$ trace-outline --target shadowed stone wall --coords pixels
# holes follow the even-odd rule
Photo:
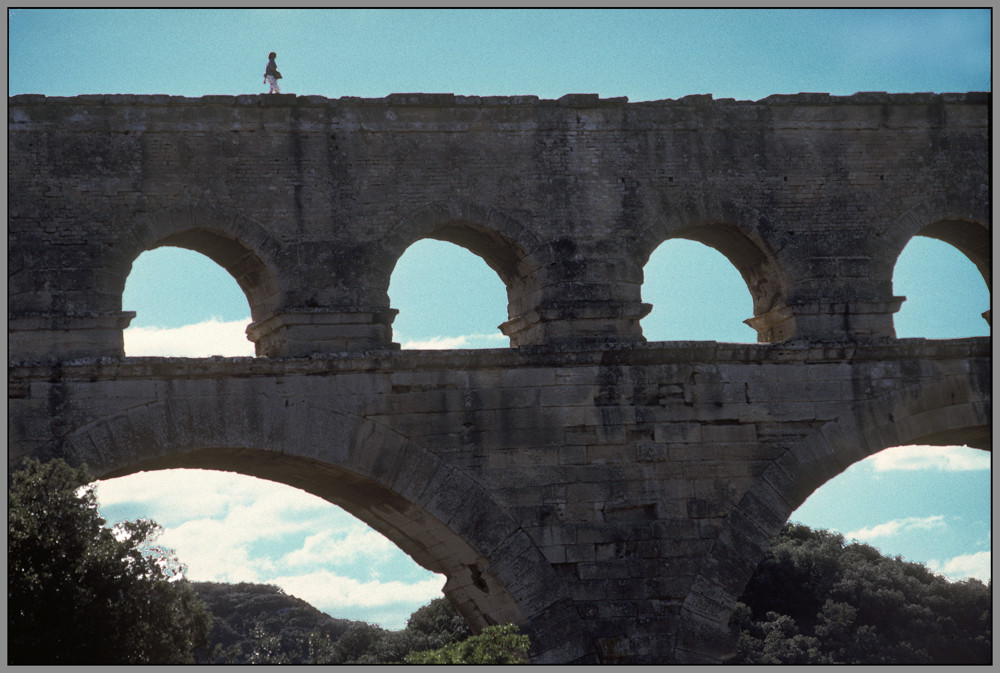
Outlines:
[[[896,340],[891,321],[903,298],[891,295],[894,260],[914,234],[941,238],[965,252],[989,281],[989,94],[776,95],[756,103],[699,96],[644,103],[571,94],[557,101],[405,93],[377,99],[260,96],[185,98],[161,96],[12,97],[9,101],[9,466],[26,456],[64,456],[104,476],[181,466],[232,470],[301,487],[343,507],[388,536],[419,563],[448,577],[445,592],[476,629],[495,622],[519,622],[532,637],[536,662],[711,662],[732,651],[726,623],[733,603],[783,521],[814,489],[856,461],[889,446],[916,442],[990,447],[990,339]],[[120,305],[125,280],[137,255],[163,244],[191,248],[209,256],[233,274],[248,297],[258,358],[124,358],[121,331],[132,317]],[[429,237],[456,242],[484,258],[507,286],[510,350],[401,352],[393,342],[387,286],[395,262],[412,242]],[[657,245],[676,236],[718,248],[740,271],[753,297],[757,345],[684,342],[646,343],[641,331],[643,266]]]

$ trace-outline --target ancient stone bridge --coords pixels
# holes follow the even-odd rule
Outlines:
[[[274,96],[83,96],[65,99],[25,95],[9,98],[9,466],[26,456],[64,456],[104,477],[178,466],[231,470],[303,488],[341,506],[390,538],[422,565],[449,577],[444,591],[475,628],[510,620],[532,635],[535,662],[717,662],[733,651],[727,616],[773,535],[812,491],[854,462],[887,447],[912,443],[990,445],[991,356],[989,339],[895,339],[892,270],[900,251],[915,234],[943,239],[967,254],[990,284],[989,94],[864,94],[846,97],[806,93],[751,102],[697,97],[640,103],[575,94],[555,100],[408,93],[375,99]],[[166,244],[206,253],[231,273],[249,298],[257,358],[124,358],[121,294],[132,263],[142,252]],[[452,241],[483,257],[507,286],[509,350],[401,351],[393,344],[388,286],[394,264],[410,244],[427,237]],[[646,342],[641,332],[643,265],[660,242],[679,236],[719,249],[740,271],[752,296],[759,343]]]

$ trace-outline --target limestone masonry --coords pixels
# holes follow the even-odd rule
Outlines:
[[[512,620],[532,637],[534,662],[695,663],[723,661],[732,651],[728,614],[774,534],[811,492],[854,462],[887,447],[909,443],[991,445],[991,340],[895,339],[892,271],[899,253],[915,234],[943,239],[971,258],[990,285],[990,94],[860,94],[844,97],[804,93],[749,102],[703,96],[639,103],[575,93],[558,100],[399,93],[380,99],[267,96],[16,96],[8,99],[8,233],[9,467],[27,456],[68,458],[104,477],[178,466],[231,470],[296,486],[338,504],[379,530],[425,567],[448,575],[445,592],[475,628]],[[249,299],[257,358],[124,358],[122,332],[132,318],[120,300],[133,261],[143,252],[166,244],[203,252],[233,275]],[[393,341],[388,285],[396,261],[413,242],[430,237],[454,242],[483,257],[507,286],[510,348],[481,351],[401,351]],[[759,343],[647,342],[641,332],[643,266],[659,243],[678,236],[708,244],[729,258],[748,284]]]

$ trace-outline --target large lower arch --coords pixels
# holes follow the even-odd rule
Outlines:
[[[677,648],[678,660],[704,661],[708,658],[723,659],[734,651],[727,625],[732,608],[774,538],[791,515],[817,488],[855,463],[889,447],[913,444],[949,445],[960,444],[991,451],[991,383],[988,377],[970,376],[951,376],[909,386],[863,402],[811,432],[765,468],[729,514],[720,535],[705,558],[683,608]]]
[[[563,582],[518,522],[473,478],[393,430],[340,406],[336,399],[323,404],[299,399],[269,413],[265,407],[238,403],[243,387],[231,395],[190,395],[180,383],[168,400],[143,403],[96,419],[37,451],[36,458],[62,457],[75,464],[86,464],[98,478],[121,477],[144,469],[197,468],[231,471],[294,486],[336,504],[385,535],[423,567],[448,576],[444,591],[475,632],[494,623],[516,623],[532,638],[534,662],[596,661],[595,650]]]

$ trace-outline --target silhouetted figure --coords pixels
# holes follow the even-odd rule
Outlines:
[[[269,84],[270,89],[268,93],[281,93],[277,81],[283,77],[278,70],[275,62],[276,56],[275,52],[269,52],[269,58],[264,76],[264,82]]]

